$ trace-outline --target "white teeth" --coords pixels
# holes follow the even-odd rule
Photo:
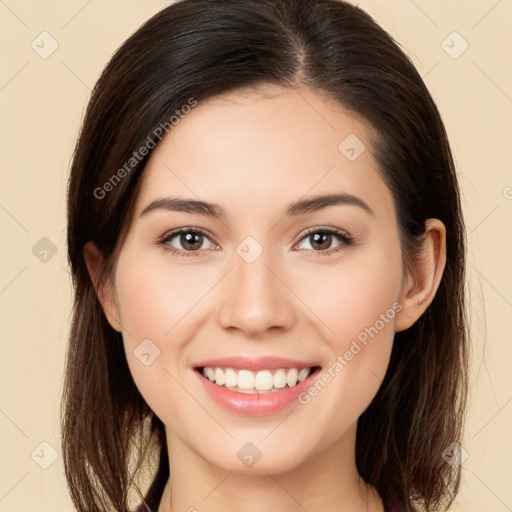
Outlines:
[[[225,386],[228,387],[236,387],[238,384],[238,377],[236,373],[233,369],[229,368],[225,370]]]
[[[255,379],[253,372],[246,370],[240,370],[238,373],[238,388],[245,390],[250,390],[254,389],[254,385]]]
[[[225,382],[225,377],[224,373],[220,368],[216,368],[215,371],[215,380],[216,384],[221,385],[223,385]]]
[[[274,377],[274,387],[280,389],[285,387],[287,383],[286,378],[286,374],[285,370],[281,369],[279,369],[275,372]]]
[[[259,391],[268,391],[274,387],[274,382],[273,377],[270,371],[265,370],[263,371],[259,371],[256,376],[254,387],[256,389]]]
[[[296,385],[297,382],[298,370],[294,368],[293,368],[289,370],[288,371],[287,376],[286,381],[287,379],[287,385],[291,387]]]
[[[301,382],[305,380],[309,374],[309,369],[307,368],[303,368],[298,372],[298,376],[297,378],[298,382]]]
[[[274,392],[287,386],[292,387],[306,379],[310,373],[312,368],[303,368],[299,370],[296,368],[269,370],[262,370],[255,372],[246,369],[236,370],[231,368],[205,367],[202,372],[204,377],[217,384],[235,391],[245,393],[259,393]]]

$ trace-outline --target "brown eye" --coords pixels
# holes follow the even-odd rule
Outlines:
[[[305,249],[312,253],[324,253],[329,254],[334,251],[342,249],[353,244],[354,240],[348,233],[334,228],[325,229],[315,228],[306,233],[297,245],[298,249]]]
[[[190,232],[185,232],[180,234],[180,242],[182,246],[185,250],[196,250],[200,249],[203,243],[204,236],[200,233]]]
[[[211,241],[207,235],[196,229],[188,228],[184,228],[168,233],[160,239],[159,244],[163,245],[176,254],[181,253],[184,255],[190,255],[193,253],[198,253],[205,249],[215,249],[216,245]]]
[[[322,250],[326,250],[330,248],[332,241],[332,234],[325,232],[317,232],[309,235],[310,244],[313,249]]]

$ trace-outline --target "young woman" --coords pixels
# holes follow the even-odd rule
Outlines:
[[[458,491],[461,467],[446,462],[443,453],[461,439],[467,388],[467,343],[464,290],[465,240],[456,174],[441,117],[419,74],[391,37],[359,8],[336,0],[181,0],[158,13],[121,45],[95,86],[77,145],[69,181],[68,242],[75,294],[63,403],[63,454],[71,495],[78,511],[228,512],[365,511],[446,510]]]

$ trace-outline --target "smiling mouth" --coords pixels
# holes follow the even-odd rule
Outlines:
[[[203,377],[220,387],[236,392],[250,394],[264,394],[276,392],[295,387],[306,379],[321,370],[319,366],[314,366],[305,368],[282,368],[254,371],[243,369],[226,368],[216,367],[198,367],[194,369]]]

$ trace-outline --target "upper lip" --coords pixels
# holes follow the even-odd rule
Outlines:
[[[315,363],[306,362],[293,359],[270,356],[256,358],[244,356],[231,356],[231,357],[211,359],[203,361],[195,365],[195,368],[211,367],[215,367],[239,369],[245,369],[255,371],[267,369],[292,368],[302,369],[317,366]]]

